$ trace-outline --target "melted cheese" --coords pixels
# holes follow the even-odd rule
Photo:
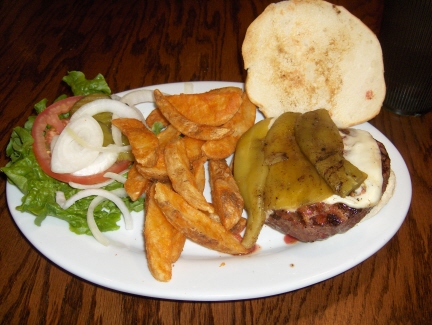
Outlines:
[[[367,178],[361,186],[349,196],[343,198],[337,195],[334,195],[322,201],[329,204],[342,203],[354,208],[364,208],[371,207],[377,204],[382,195],[382,187],[383,181],[382,172],[381,153],[375,140],[367,131],[355,129],[350,129],[350,135],[342,134],[344,146],[344,157],[362,171],[368,174]]]

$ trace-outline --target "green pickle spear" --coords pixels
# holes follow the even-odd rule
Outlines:
[[[331,118],[327,110],[321,109],[305,113],[298,118],[295,127],[295,134],[297,142],[302,151],[334,192],[343,198],[360,186],[367,177],[367,174],[363,172],[353,165],[343,157],[343,152],[344,148],[342,138],[337,127]]]
[[[264,187],[269,167],[264,164],[264,157],[263,153],[264,139],[267,133],[270,119],[266,119],[257,123],[244,134],[238,142],[234,162],[234,177],[238,185],[242,196],[244,200],[245,208],[248,214],[246,230],[243,238],[242,243],[246,248],[250,248],[254,246],[265,221],[264,196]]]

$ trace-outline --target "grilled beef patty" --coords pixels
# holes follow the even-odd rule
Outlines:
[[[344,233],[359,222],[369,213],[372,208],[356,209],[341,203],[332,204],[319,203],[303,206],[293,212],[282,210],[276,210],[271,213],[266,220],[266,224],[272,228],[282,233],[287,234],[303,242],[312,242],[318,240],[322,240],[339,233]],[[383,182],[382,190],[384,194],[390,174],[390,159],[386,150],[383,144],[377,141],[381,153]]]

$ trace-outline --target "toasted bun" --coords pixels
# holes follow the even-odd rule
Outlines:
[[[357,18],[341,7],[319,0],[290,0],[269,5],[261,15],[256,18],[248,28],[242,48],[245,70],[247,68],[246,91],[251,101],[256,104],[266,117],[278,116],[285,111],[298,112],[302,113],[321,108],[327,109],[338,127],[343,128],[355,125],[369,120],[379,113],[385,94],[384,70],[381,47],[374,33]]]

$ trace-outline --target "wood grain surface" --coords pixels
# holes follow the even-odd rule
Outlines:
[[[156,299],[125,294],[94,285],[71,274],[55,265],[38,252],[19,231],[8,210],[5,191],[6,181],[3,174],[0,184],[0,324],[7,324],[426,324],[432,321],[432,282],[431,278],[432,222],[432,114],[419,117],[402,117],[383,110],[371,123],[392,141],[405,159],[412,178],[413,190],[412,204],[406,219],[399,231],[382,249],[362,263],[338,276],[306,288],[271,297],[231,302],[187,302]],[[13,127],[24,124],[35,103],[45,97],[53,99],[68,89],[60,80],[70,69],[83,71],[90,77],[102,72],[114,92],[155,84],[185,81],[244,81],[245,75],[240,49],[247,27],[271,1],[262,0],[162,1],[135,1],[95,0],[91,1],[1,0],[0,5],[0,152],[0,166],[7,164],[5,149]],[[376,0],[334,1],[345,6],[378,34],[384,2]]]

